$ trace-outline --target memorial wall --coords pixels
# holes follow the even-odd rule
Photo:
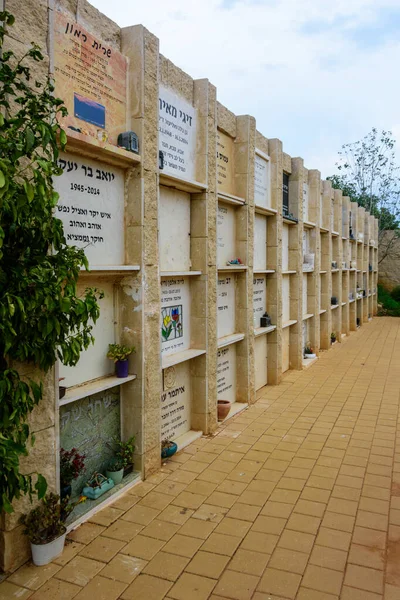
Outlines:
[[[45,399],[32,415],[32,427],[37,441],[23,467],[45,472],[51,490],[60,490],[59,451],[74,447],[87,456],[87,471],[73,485],[73,497],[79,496],[89,475],[104,470],[115,453],[115,443],[135,438],[134,465],[119,484],[102,498],[88,502],[70,517],[69,527],[73,528],[96,512],[102,505],[156,471],[161,463],[161,441],[175,441],[180,449],[204,434],[210,434],[258,398],[264,386],[279,383],[286,370],[307,368],[313,361],[303,355],[308,342],[317,356],[330,348],[333,331],[338,343],[377,313],[377,222],[322,180],[319,171],[305,169],[302,159],[287,156],[279,139],[269,139],[256,129],[256,118],[236,115],[217,101],[217,89],[206,79],[195,80],[159,53],[159,40],[140,24],[121,29],[84,0],[57,0],[37,4],[30,0],[25,3],[41,15],[33,25],[19,0],[9,0],[6,8],[22,18],[16,36],[8,39],[5,47],[26,49],[26,31],[44,43],[46,73],[54,77],[57,95],[64,99],[69,114],[63,120],[68,145],[57,161],[63,172],[53,183],[60,196],[54,215],[62,221],[67,242],[85,249],[91,271],[81,271],[79,290],[91,285],[103,291],[100,317],[92,332],[95,340],[73,368],[58,364],[45,382]],[[0,559],[3,569],[13,569],[27,557],[27,545],[17,518],[27,509],[27,498],[15,505],[16,514],[4,516],[0,531]],[[109,343],[133,346],[127,377],[118,377],[107,354]],[[218,421],[218,401],[230,402],[226,421]],[[28,375],[41,375],[27,368]]]

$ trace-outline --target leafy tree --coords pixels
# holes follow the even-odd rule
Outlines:
[[[379,263],[387,256],[397,258],[396,253],[400,254],[397,242],[400,237],[399,225],[400,213],[400,167],[396,165],[394,152],[395,140],[390,131],[380,131],[374,127],[362,140],[344,145],[339,153],[339,159],[336,165],[339,173],[327,178],[332,182],[333,187],[342,189],[345,196],[349,196],[351,200],[366,208],[370,213],[379,219]]]
[[[66,365],[75,365],[81,352],[92,342],[91,325],[99,317],[98,292],[94,289],[87,289],[82,298],[77,298],[76,287],[81,266],[88,267],[84,251],[66,244],[61,221],[52,214],[59,198],[53,187],[53,178],[63,172],[57,167],[58,139],[63,150],[66,143],[66,135],[58,123],[57,116],[67,114],[62,101],[53,95],[54,88],[49,80],[44,84],[31,80],[31,70],[26,64],[28,59],[34,64],[44,60],[39,47],[33,44],[29,51],[18,60],[12,51],[2,52],[0,67],[0,361],[0,509],[11,513],[13,500],[24,494],[37,493],[42,498],[46,491],[46,480],[40,475],[20,473],[20,459],[28,454],[28,446],[34,443],[34,436],[30,434],[28,419],[30,413],[42,398],[42,384],[23,380],[18,369],[21,363],[31,363],[46,373],[58,358]],[[4,44],[6,27],[13,24],[14,18],[9,12],[0,12],[0,49]]]

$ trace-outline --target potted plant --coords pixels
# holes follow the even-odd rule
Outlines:
[[[79,476],[85,469],[85,465],[84,461],[86,457],[84,454],[79,454],[76,448],[72,448],[69,452],[61,447],[60,454],[60,493],[61,499],[71,496],[71,482]]]
[[[331,344],[335,343],[337,338],[336,337],[336,333],[334,332],[332,332],[330,337],[331,341]]]
[[[124,472],[124,461],[119,457],[114,457],[109,463],[106,470],[106,477],[113,480],[114,484],[116,485],[120,484],[123,478]]]
[[[65,395],[67,387],[63,385],[59,385],[59,399],[62,399]],[[65,378],[63,377],[61,378],[59,378],[59,382],[63,381]]]
[[[118,460],[122,465],[123,473],[123,477],[130,473],[133,469],[133,456],[135,449],[135,437],[131,436],[126,442],[117,439],[113,439],[114,443],[113,445],[107,443],[107,446],[114,451],[115,455],[114,460]],[[111,472],[111,468],[107,470]]]
[[[307,359],[312,359],[316,358],[316,354],[314,353],[312,348],[310,342],[307,342],[305,347],[304,350],[304,358]]]
[[[119,344],[109,344],[109,348],[107,354],[108,359],[114,360],[115,366],[116,377],[123,378],[128,376],[128,356],[134,352],[135,352],[135,348],[133,347],[124,346]]]
[[[176,453],[178,448],[176,443],[171,441],[171,440],[166,439],[161,442],[161,457],[163,458],[167,458],[172,456]]]
[[[218,400],[217,406],[218,412],[218,421],[223,421],[228,415],[230,411],[231,406],[231,402],[227,400]]]
[[[61,555],[64,547],[66,532],[65,522],[69,515],[80,500],[76,503],[69,505],[67,497],[60,502],[60,497],[53,493],[49,493],[42,499],[40,504],[27,515],[21,516],[21,522],[25,527],[24,532],[28,537],[31,543],[32,559],[34,564],[38,566],[46,565],[56,558]]]
[[[94,500],[98,498],[103,494],[114,487],[114,481],[110,478],[108,478],[101,474],[102,473],[95,472],[89,480],[86,486],[82,489],[82,494],[87,497]]]

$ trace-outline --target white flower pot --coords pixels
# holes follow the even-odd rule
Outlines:
[[[312,359],[316,358],[316,354],[314,353],[310,354],[304,354],[304,358],[307,359]]]
[[[62,554],[64,548],[66,533],[52,541],[48,543],[39,545],[31,543],[32,561],[37,566],[42,566],[47,564]]]

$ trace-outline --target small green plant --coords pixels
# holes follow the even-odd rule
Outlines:
[[[125,468],[129,466],[133,463],[133,456],[135,449],[135,437],[133,436],[126,441],[126,442],[116,439],[113,440],[113,444],[106,443],[109,448],[113,450],[115,457],[111,460],[118,459],[123,463],[121,468]]]
[[[307,342],[305,347],[304,350],[304,354],[313,354],[313,350],[311,346],[310,342]]]
[[[395,300],[398,303],[400,303],[400,286],[396,286],[395,289],[394,287],[390,293],[390,295],[394,301]]]
[[[69,451],[64,450],[66,449],[61,448],[60,453],[60,482],[62,487],[70,485],[73,480],[78,478],[79,475],[85,470],[85,466],[84,461],[86,457],[85,455],[80,455],[76,449],[77,448],[73,448]]]
[[[75,503],[69,503],[67,497],[60,502],[59,496],[53,493],[48,493],[41,501],[39,505],[28,514],[21,517],[20,521],[25,527],[24,532],[28,537],[31,543],[36,544],[45,544],[51,542],[65,533],[66,529],[65,522],[79,501]]]
[[[109,348],[107,354],[107,358],[111,359],[115,363],[119,361],[123,361],[127,359],[129,355],[135,352],[135,347],[131,347],[125,346],[118,344],[109,344]]]
[[[161,448],[163,449],[167,449],[173,446],[175,444],[171,440],[165,439],[161,441]]]
[[[111,472],[115,472],[119,471],[123,469],[127,466],[125,463],[124,459],[120,457],[114,457],[114,458],[110,460],[107,466],[107,471]]]
[[[379,316],[389,316],[400,317],[400,302],[397,302],[392,296],[389,291],[379,284],[378,287],[378,302],[381,306],[378,313]]]
[[[332,343],[334,343],[336,340],[337,339],[336,334],[335,332],[332,332],[330,338]]]

